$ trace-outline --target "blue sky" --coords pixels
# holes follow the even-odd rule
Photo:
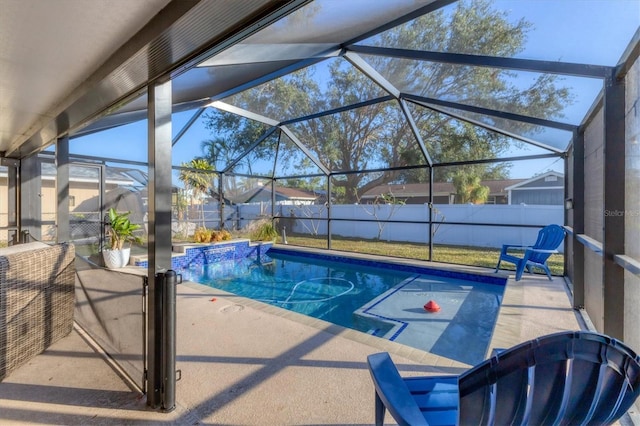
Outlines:
[[[615,65],[640,24],[640,0],[494,0],[495,8],[508,11],[514,21],[524,16],[535,28],[530,32],[525,49],[520,57],[531,59],[584,63],[602,65]],[[71,144],[71,152],[97,156],[113,157],[115,146],[118,158],[146,162],[146,123],[140,122],[74,140]],[[565,111],[568,121],[580,120],[591,105],[602,84],[599,80],[567,77],[563,83],[572,87],[577,96],[577,102]],[[179,164],[201,154],[200,143],[211,136],[200,119],[174,148],[174,164]],[[563,171],[562,161],[549,159],[523,163],[512,169],[512,177],[527,177],[550,169]],[[174,114],[173,133],[177,134],[192,113]]]
[[[601,65],[615,65],[640,24],[640,0],[574,0],[570,1],[554,0],[496,0],[493,4],[502,9],[511,11],[512,16],[526,16],[527,20],[532,22],[535,28],[530,34],[523,56],[532,59],[553,60]]]

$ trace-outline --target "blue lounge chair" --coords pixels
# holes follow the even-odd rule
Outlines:
[[[564,239],[566,231],[560,225],[548,225],[539,231],[538,237],[536,242],[533,246],[503,245],[495,271],[498,271],[502,260],[516,264],[516,282],[521,279],[525,267],[529,273],[532,273],[532,267],[538,267],[544,270],[550,280],[552,279],[547,260],[551,254],[558,252],[557,249]],[[508,253],[509,249],[515,249],[524,250],[523,257],[518,257]]]
[[[375,386],[375,409],[376,425],[383,425],[386,409],[400,425],[454,425],[458,424],[503,425],[511,424],[548,425],[602,425],[611,424],[624,415],[640,394],[640,357],[621,342],[600,334],[584,331],[569,331],[549,335],[523,343],[501,352],[459,376],[401,377],[387,352],[368,356],[369,369]]]

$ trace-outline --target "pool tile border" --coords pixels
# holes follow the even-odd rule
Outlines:
[[[175,270],[187,269],[191,267],[200,266],[227,260],[246,258],[261,259],[274,244],[271,242],[252,242],[247,239],[238,239],[234,240],[205,244],[194,244],[196,243],[174,245],[171,263],[171,268]],[[133,260],[135,266],[148,267],[148,259],[144,258],[137,258]]]
[[[489,284],[506,285],[508,277],[500,273],[493,274],[458,271],[447,270],[439,267],[416,265],[398,261],[377,259],[366,258],[351,256],[342,252],[338,254],[332,254],[321,252],[313,252],[302,250],[298,247],[284,248],[281,246],[274,246],[269,249],[269,253],[280,254],[291,254],[295,253],[296,256],[344,263],[361,266],[383,268],[387,269],[391,267],[396,270],[413,274],[424,274],[449,278],[454,278]]]

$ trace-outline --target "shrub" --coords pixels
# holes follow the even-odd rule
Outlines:
[[[274,241],[277,239],[278,235],[277,231],[271,219],[264,219],[255,224],[250,234],[250,239],[258,241]]]
[[[213,242],[218,242],[222,241],[222,234],[218,231],[213,230],[211,233],[211,237],[210,241]]]
[[[217,242],[231,240],[232,236],[230,232],[226,230],[211,230],[204,227],[200,227],[195,230],[193,240],[197,243],[202,243]]]
[[[212,235],[212,231],[207,229],[208,228],[200,227],[195,230],[194,235],[194,241],[197,243],[207,243],[211,241]]]

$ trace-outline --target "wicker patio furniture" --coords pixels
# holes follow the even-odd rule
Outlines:
[[[69,334],[73,326],[75,271],[74,263],[75,255],[74,246],[66,243],[50,246],[43,243],[35,242],[0,249],[0,380],[4,379],[9,373],[17,368],[61,338]]]

